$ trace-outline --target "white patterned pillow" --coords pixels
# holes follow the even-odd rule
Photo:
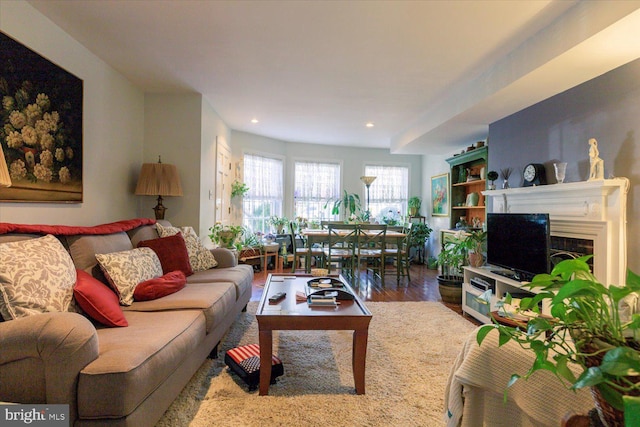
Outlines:
[[[159,277],[163,275],[162,267],[159,258],[152,249],[145,247],[130,250],[103,254],[96,254],[96,258],[109,282],[119,295],[119,300],[122,305],[128,306],[132,304],[134,300],[134,291],[136,286],[140,283],[144,281]]]
[[[191,267],[194,272],[199,271],[207,270],[214,267],[218,264],[213,255],[202,243],[199,239],[193,227],[188,226],[179,228],[175,227],[165,227],[158,223],[155,224],[160,237],[168,237],[176,234],[181,233],[185,241]]]
[[[0,313],[5,320],[48,312],[55,312],[74,311],[72,304],[73,292],[73,287],[76,281],[76,270],[71,258],[58,239],[51,234],[37,238],[0,244]]]

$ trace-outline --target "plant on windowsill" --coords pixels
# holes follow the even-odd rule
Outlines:
[[[553,269],[551,273],[538,275],[524,287],[538,291],[533,297],[521,299],[516,313],[528,317],[527,327],[517,328],[499,324],[485,325],[478,330],[477,340],[480,345],[490,331],[498,329],[500,347],[509,341],[515,341],[523,348],[532,352],[535,357],[530,370],[521,378],[528,379],[536,370],[546,370],[552,373],[570,389],[590,387],[601,419],[609,426],[625,426],[625,418],[631,421],[626,425],[637,425],[640,412],[640,314],[634,313],[640,285],[640,276],[628,271],[625,285],[604,287],[592,274],[587,263],[590,256],[561,261]],[[539,316],[539,303],[550,304],[551,318]],[[520,375],[512,375],[507,388],[520,379]],[[499,305],[512,304],[512,298],[508,295]],[[576,377],[569,366],[578,367],[580,374]]]
[[[243,197],[249,190],[249,187],[244,183],[237,180],[236,180],[232,183],[231,190],[231,198],[239,197]]]
[[[274,215],[269,218],[268,223],[276,228],[277,232],[277,234],[282,234],[285,225],[289,224],[289,221],[286,217],[282,216],[282,217],[275,215]]]
[[[347,193],[346,189],[341,197],[334,199],[328,199],[323,208],[326,209],[330,203],[334,203],[331,210],[331,215],[340,215],[341,211],[341,207],[345,218],[347,219],[353,216],[359,217],[359,215],[362,210],[361,202],[359,195],[352,193]]]

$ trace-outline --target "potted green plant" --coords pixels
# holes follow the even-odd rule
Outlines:
[[[325,203],[324,208],[326,209],[330,203],[334,203],[331,210],[331,215],[340,215],[341,211],[341,206],[345,218],[358,217],[358,216],[362,209],[359,195],[352,193],[347,193],[345,189],[343,196],[336,199],[330,199]]]
[[[210,233],[209,237],[215,245],[226,248],[237,248],[238,240],[243,234],[245,231],[244,227],[239,225],[224,225],[217,221],[213,226],[209,228]]]
[[[408,241],[409,249],[414,248],[420,248],[424,247],[426,240],[429,238],[430,234],[433,230],[425,223],[417,222],[412,224],[410,232]],[[420,261],[424,263],[424,260]]]
[[[282,217],[275,215],[273,215],[269,218],[268,223],[276,228],[277,232],[277,234],[282,234],[283,232],[284,226],[288,225],[289,221],[286,217],[282,216]]]
[[[231,198],[239,197],[243,197],[249,190],[249,187],[244,183],[237,180],[236,180],[232,183],[231,190]]]
[[[409,215],[411,216],[415,216],[419,215],[419,213],[421,206],[421,200],[418,196],[414,196],[408,199],[408,207]]]
[[[462,268],[467,256],[466,247],[464,243],[464,238],[459,231],[452,238],[444,243],[442,249],[438,255],[438,264],[441,268],[441,274],[436,277],[439,285],[439,290],[443,301],[456,304],[461,304],[462,300],[462,281],[463,283]]]
[[[470,232],[467,237],[463,243],[465,247],[467,253],[467,257],[469,265],[475,267],[479,267],[483,265],[484,261],[483,250],[483,246],[486,239],[487,233],[484,231],[479,230],[475,230]]]
[[[600,416],[607,425],[624,425],[624,417],[640,417],[640,345],[638,341],[640,325],[640,314],[626,315],[620,308],[623,299],[633,293],[640,292],[640,276],[628,270],[626,285],[604,287],[591,272],[587,261],[591,255],[575,259],[564,260],[557,264],[550,274],[537,275],[526,287],[536,292],[535,296],[521,299],[517,313],[529,317],[525,329],[496,324],[482,326],[477,333],[477,340],[480,344],[490,331],[497,329],[499,333],[499,345],[513,340],[523,348],[532,352],[535,356],[532,366],[523,378],[527,379],[537,370],[548,370],[572,390],[590,386]],[[551,317],[532,315],[540,312],[539,303],[549,304]],[[568,368],[569,364],[577,367],[581,373],[577,376]],[[519,375],[513,375],[507,387],[519,379]],[[508,295],[501,304],[510,304],[512,298]]]
[[[489,190],[495,190],[496,188],[494,181],[499,178],[499,176],[498,172],[494,171],[490,171],[487,175],[487,180],[488,178],[491,182],[491,184],[489,186]]]

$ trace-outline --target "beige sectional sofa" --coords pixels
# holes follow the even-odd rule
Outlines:
[[[153,426],[207,357],[217,352],[217,345],[250,299],[253,274],[251,266],[237,265],[234,255],[226,249],[213,249],[218,266],[189,276],[185,287],[175,293],[153,300],[136,302],[123,309],[128,327],[104,327],[83,314],[71,312],[44,313],[0,322],[0,402],[70,404],[70,425]],[[148,224],[126,231],[97,235],[56,235],[69,253],[76,267],[104,280],[94,254],[131,250],[141,241],[159,238],[155,224]],[[11,232],[0,235],[0,243],[35,238],[38,234]]]

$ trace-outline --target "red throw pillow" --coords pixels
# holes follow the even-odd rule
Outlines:
[[[159,277],[142,282],[135,287],[134,294],[134,301],[144,301],[156,299],[176,292],[185,287],[186,281],[186,276],[182,271],[176,270]]]
[[[186,277],[194,274],[189,260],[189,256],[183,236],[180,233],[172,236],[149,240],[141,241],[137,247],[148,247],[155,251],[160,261],[164,274],[177,270],[182,271]]]
[[[77,279],[73,291],[74,296],[79,306],[93,319],[106,326],[113,327],[127,327],[128,323],[119,304],[119,298],[109,287],[92,276],[83,270],[76,269]]]

